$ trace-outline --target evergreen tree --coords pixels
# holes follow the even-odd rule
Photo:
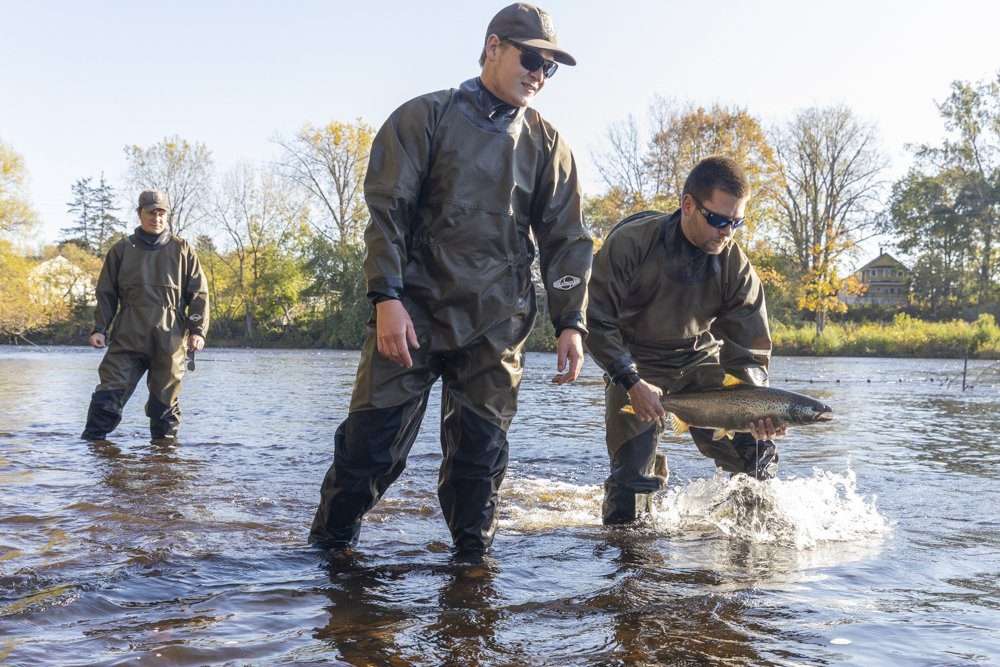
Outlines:
[[[100,179],[96,186],[92,184],[93,179],[89,177],[78,179],[71,188],[73,199],[67,204],[68,212],[75,216],[70,226],[63,229],[63,241],[74,243],[98,255],[102,254],[118,236],[124,232],[126,223],[113,214],[119,209],[114,205],[115,194],[113,187],[107,183],[102,172]]]
[[[92,190],[95,207],[96,233],[96,246],[94,250],[99,254],[103,254],[118,237],[126,232],[126,222],[118,218],[115,214],[119,209],[114,205],[115,195],[113,187],[106,182],[102,171],[97,187]]]
[[[63,241],[76,243],[84,248],[93,249],[92,241],[95,231],[95,207],[93,199],[93,190],[91,186],[91,177],[76,180],[71,189],[73,198],[67,205],[67,211],[75,216],[70,226],[63,229]]]

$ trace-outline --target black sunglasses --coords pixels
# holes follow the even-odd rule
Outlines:
[[[735,230],[744,224],[746,218],[729,218],[712,212],[705,208],[701,202],[692,195],[692,199],[696,202],[698,211],[702,214],[710,226],[719,229],[723,229],[729,225]]]
[[[558,63],[545,58],[539,53],[510,40],[502,37],[502,41],[510,44],[519,50],[520,54],[520,63],[523,68],[529,72],[533,72],[542,69],[543,74],[546,79],[551,78],[556,72],[558,68]]]

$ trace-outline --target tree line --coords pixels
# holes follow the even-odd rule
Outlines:
[[[894,184],[887,181],[887,159],[879,145],[877,129],[843,105],[802,110],[781,124],[768,126],[744,108],[716,105],[706,108],[655,97],[643,118],[630,117],[610,125],[593,159],[604,184],[604,191],[584,197],[586,222],[599,240],[620,219],[643,209],[671,211],[678,206],[686,173],[702,158],[715,154],[731,155],[746,167],[754,192],[740,239],[766,285],[772,318],[792,327],[809,321],[820,334],[830,318],[853,318],[841,296],[866,289],[844,269],[859,256],[862,243],[876,234],[888,235],[891,248],[913,267],[910,315],[932,319],[997,314],[1000,295],[993,228],[1000,212],[1000,73],[991,81],[954,83],[939,108],[946,137],[940,144],[912,146],[912,168]],[[30,229],[35,217],[24,189],[25,165],[13,148],[0,142],[0,334],[72,340],[89,331],[90,309],[75,296],[58,308],[32,295],[32,268],[58,253],[95,278],[102,254],[136,225],[133,210],[119,210],[116,203],[148,188],[166,190],[172,204],[170,229],[194,243],[209,280],[213,311],[212,338],[238,344],[353,347],[361,342],[370,310],[365,296],[363,231],[369,218],[363,195],[363,181],[374,130],[360,120],[305,126],[292,136],[275,138],[276,159],[217,173],[212,152],[206,145],[174,136],[148,146],[125,146],[127,176],[117,192],[102,174],[83,176],[71,186],[60,244],[33,258],[20,253],[13,242]],[[533,344],[543,347],[549,334],[542,319]],[[868,310],[863,315],[893,317]]]

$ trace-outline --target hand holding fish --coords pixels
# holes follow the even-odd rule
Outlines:
[[[776,437],[783,437],[786,433],[786,426],[782,423],[775,424],[770,417],[766,417],[755,422],[750,422],[750,433],[756,440],[761,441],[770,440]]]
[[[657,387],[641,381],[628,391],[631,403],[620,410],[624,413],[635,414],[647,422],[664,412],[657,413],[650,408],[648,401],[658,399],[661,410],[669,413],[676,433],[686,432],[689,426],[712,429],[714,439],[721,439],[739,432],[750,432],[757,440],[768,440],[785,434],[787,425],[803,425],[826,422],[833,419],[832,409],[823,403],[806,395],[779,389],[728,382],[724,387],[662,395]]]
[[[630,403],[636,415],[644,421],[652,421],[664,417],[666,412],[662,404],[663,393],[660,388],[641,379],[628,390]]]

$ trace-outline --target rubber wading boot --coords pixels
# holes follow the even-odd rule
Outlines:
[[[662,484],[661,490],[666,489],[669,472],[666,455],[658,451],[655,455],[653,467],[653,476],[662,479]],[[637,516],[644,514],[654,514],[654,500],[655,492],[652,493],[636,494],[636,512]]]

